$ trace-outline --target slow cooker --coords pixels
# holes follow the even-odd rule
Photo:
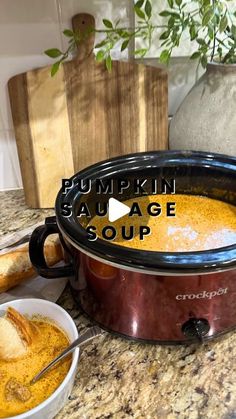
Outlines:
[[[56,217],[47,217],[45,224],[35,229],[31,237],[29,248],[32,264],[42,277],[69,277],[73,296],[85,313],[103,328],[125,337],[150,342],[170,344],[185,343],[206,340],[236,327],[236,244],[229,246],[205,251],[183,252],[161,252],[137,250],[121,246],[99,238],[94,241],[89,241],[84,226],[77,217],[78,207],[82,199],[92,204],[96,198],[94,185],[97,179],[127,179],[131,181],[136,178],[174,178],[176,183],[176,193],[206,196],[236,205],[236,158],[204,152],[180,151],[154,151],[127,155],[100,162],[81,171],[73,176],[68,183],[70,187],[61,189],[58,194],[55,207]],[[67,262],[67,266],[49,268],[46,263],[43,251],[45,239],[51,234],[59,233]],[[92,186],[87,194],[83,194],[76,186],[81,180],[90,180]],[[125,200],[132,197],[132,190],[120,196],[115,188],[112,193],[114,199]]]

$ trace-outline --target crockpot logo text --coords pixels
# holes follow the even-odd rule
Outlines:
[[[228,292],[228,288],[220,288],[216,291],[203,291],[197,294],[181,294],[176,296],[176,300],[185,300],[202,299],[211,299],[217,296],[220,296],[227,293]]]

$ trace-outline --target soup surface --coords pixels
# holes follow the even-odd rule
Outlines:
[[[43,377],[33,385],[30,385],[30,382],[35,375],[55,357],[69,344],[69,340],[62,330],[52,323],[48,321],[43,321],[38,319],[33,321],[37,326],[39,330],[39,337],[32,344],[26,355],[15,360],[7,361],[0,359],[0,418],[4,418],[17,415],[27,411],[33,408],[48,398],[62,382],[67,374],[71,364],[71,357],[67,358],[59,363]]]
[[[138,203],[142,213],[142,217],[135,215],[131,216],[127,215],[112,223],[108,221],[108,216],[102,217],[95,216],[88,225],[96,226],[96,232],[99,238],[103,238],[102,233],[102,229],[106,226],[111,225],[116,228],[117,235],[112,242],[113,243],[131,248],[155,251],[172,252],[195,251],[207,250],[231,245],[236,243],[236,207],[221,201],[202,196],[175,194],[177,195],[157,195],[143,196],[123,202],[131,207],[134,201]],[[140,236],[137,233],[132,240],[124,240],[121,231],[123,225],[127,230],[130,226],[134,226],[136,233],[141,225],[148,225],[151,229],[151,233],[140,240]],[[147,216],[147,202],[152,203],[156,202],[160,204],[163,212],[158,216]],[[167,217],[166,208],[168,202],[175,202],[175,217]]]

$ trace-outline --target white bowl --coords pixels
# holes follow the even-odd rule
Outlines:
[[[78,332],[75,323],[69,314],[57,304],[44,300],[31,298],[33,299],[21,299],[13,301],[0,305],[0,310],[5,310],[10,306],[21,312],[19,313],[30,315],[39,314],[50,318],[56,322],[67,333],[68,337],[71,342],[78,338]],[[64,380],[51,396],[34,408],[20,415],[14,416],[14,419],[26,419],[30,418],[35,419],[52,419],[62,408],[66,404],[67,400],[71,393],[75,378],[79,356],[79,347],[73,353],[72,362],[71,366]]]

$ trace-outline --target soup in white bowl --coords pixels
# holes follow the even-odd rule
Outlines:
[[[17,356],[13,354],[6,359],[2,356],[0,360],[0,417],[4,418],[8,417],[27,418],[52,418],[60,409],[65,403],[70,393],[74,380],[78,358],[79,350],[74,351],[73,357],[68,357],[57,365],[35,384],[31,384],[31,380],[35,375],[67,346],[72,341],[78,337],[78,333],[75,325],[72,319],[64,309],[57,305],[47,301],[35,299],[24,299],[1,305],[0,310],[4,310],[8,312],[10,306],[20,315],[26,316],[27,321],[34,329],[34,333],[29,344],[24,339],[25,323],[20,331],[19,318],[16,325],[26,347],[26,351]],[[10,319],[11,326],[15,326],[14,322]],[[10,321],[6,316],[6,321]]]

